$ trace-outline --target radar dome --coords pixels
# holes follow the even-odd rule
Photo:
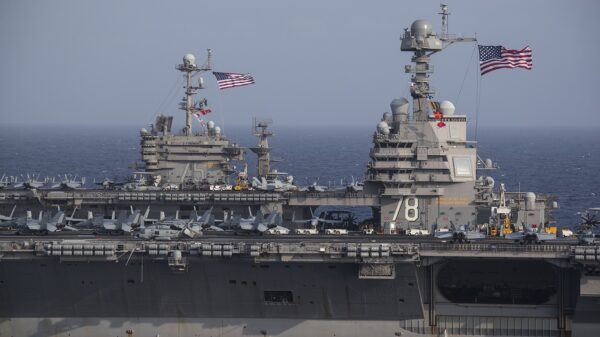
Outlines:
[[[382,121],[377,124],[377,128],[378,132],[382,133],[386,135],[388,135],[390,132],[389,125],[384,121]]]
[[[216,134],[220,134],[221,132],[221,128],[217,126],[216,128],[215,126],[215,132]]]
[[[432,27],[431,23],[426,20],[415,20],[411,26],[411,34],[416,37],[426,37],[432,34]]]
[[[449,101],[445,100],[440,103],[440,110],[444,115],[445,116],[450,116],[454,115],[455,109],[455,107],[453,103]]]
[[[389,112],[385,112],[383,115],[382,120],[385,121],[391,121],[392,118],[392,114]]]
[[[209,129],[213,129],[215,127],[215,123],[213,121],[209,121],[207,124],[207,126]]]
[[[525,195],[526,205],[529,210],[531,210],[535,209],[536,196],[535,193],[531,192],[526,192]]]
[[[183,58],[183,62],[185,66],[195,66],[195,56],[192,54],[185,54]]]
[[[407,114],[409,106],[408,107],[409,102],[405,98],[401,98],[399,99],[393,99],[390,104],[390,108],[391,108],[393,114]]]

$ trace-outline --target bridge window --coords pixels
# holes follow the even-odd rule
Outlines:
[[[470,177],[472,176],[471,163],[471,158],[469,157],[456,157],[453,159],[454,163],[454,175],[457,177]]]

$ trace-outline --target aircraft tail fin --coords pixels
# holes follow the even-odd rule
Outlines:
[[[61,224],[64,221],[65,217],[65,213],[62,211],[60,211],[52,217],[52,218],[49,222],[50,224],[55,225]]]
[[[125,223],[126,224],[130,226],[139,222],[140,216],[140,211],[136,211],[128,217]]]
[[[201,217],[196,210],[193,210],[190,214],[189,219],[193,221],[199,221]]]
[[[45,227],[45,229],[49,232],[53,232],[57,231],[57,227],[52,223],[47,223]]]
[[[274,212],[270,213],[265,222],[267,225],[271,225],[274,224],[279,214],[278,212]]]
[[[258,210],[257,212],[253,223],[256,225],[260,223],[264,220],[264,217],[261,210]]]
[[[209,209],[204,212],[202,216],[198,219],[197,220],[203,224],[207,224],[210,220],[210,218],[212,214],[213,207],[210,207]]]
[[[121,226],[121,230],[124,232],[131,232],[132,228],[132,226],[128,223],[123,223]]]

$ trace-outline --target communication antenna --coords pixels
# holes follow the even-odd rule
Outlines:
[[[176,69],[184,73],[187,78],[185,96],[182,100],[181,106],[180,108],[186,112],[186,125],[184,129],[184,135],[192,135],[192,116],[195,110],[193,102],[193,97],[199,89],[203,89],[202,81],[199,81],[197,86],[192,86],[192,77],[198,73],[212,70],[211,63],[212,50],[207,48],[207,58],[204,64],[200,66],[196,66],[196,57],[192,54],[186,54],[183,58],[183,63],[178,65]]]
[[[404,34],[401,38],[401,51],[413,52],[412,61],[414,65],[405,65],[405,73],[412,73],[410,92],[413,99],[413,119],[417,121],[423,121],[427,120],[427,113],[430,105],[429,101],[435,94],[435,90],[430,84],[430,77],[434,72],[434,68],[431,64],[430,56],[457,42],[473,42],[477,39],[473,37],[465,37],[451,36],[448,32],[448,18],[449,14],[447,5],[441,3],[442,27],[442,31],[438,36],[433,30],[432,24],[425,20],[417,20],[413,22],[410,28],[405,29]]]
[[[268,118],[259,119],[255,117],[253,119],[253,134],[260,139],[256,147],[250,148],[251,151],[257,154],[258,159],[257,162],[257,175],[260,177],[267,177],[270,172],[270,160],[271,162],[270,153],[271,149],[269,147],[268,142],[268,138],[274,134],[266,128],[272,123],[272,119]]]
[[[437,13],[442,16],[442,25],[441,38],[442,40],[448,37],[448,17],[450,13],[448,11],[448,5],[444,4],[440,4],[441,9],[441,13]]]
[[[440,35],[440,40],[442,40],[444,44],[443,48],[445,48],[451,44],[458,42],[475,42],[477,41],[476,37],[463,37],[449,34],[448,23],[449,15],[451,14],[448,9],[448,5],[444,4],[440,4],[441,12],[439,13],[442,17],[442,29]]]

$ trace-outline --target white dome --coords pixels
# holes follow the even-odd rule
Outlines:
[[[384,121],[382,121],[377,124],[377,128],[378,132],[382,133],[386,135],[387,135],[390,133],[390,129],[388,124]]]
[[[209,129],[213,129],[215,127],[215,123],[213,121],[209,121],[207,124],[207,125]]]
[[[418,37],[426,37],[432,34],[432,27],[431,23],[426,20],[417,20],[412,23],[411,28],[411,32],[413,36]]]
[[[184,54],[183,61],[184,65],[189,66],[194,66],[195,64],[195,56],[192,54],[186,54],[185,56]]]
[[[217,126],[216,128],[215,126],[215,132],[216,134],[220,134],[221,132],[221,128]]]
[[[440,110],[444,115],[445,116],[453,116],[455,111],[455,107],[453,103],[449,101],[445,100],[440,103]]]

